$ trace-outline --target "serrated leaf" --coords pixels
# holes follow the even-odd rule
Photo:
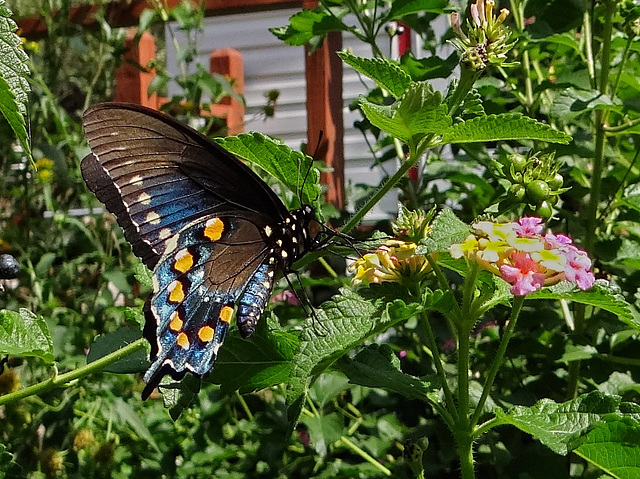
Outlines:
[[[24,114],[20,112],[20,103],[17,102],[13,92],[4,78],[0,77],[0,112],[4,116],[19,142],[24,152],[29,160],[33,162],[26,126]]]
[[[408,399],[416,399],[426,402],[434,400],[432,393],[440,388],[433,382],[424,380],[404,373],[400,368],[400,362],[388,345],[371,345],[358,353],[354,359],[344,359],[339,362],[338,367],[349,379],[350,383],[373,388],[380,388],[397,393]]]
[[[449,13],[457,10],[457,7],[448,0],[394,0],[388,15],[385,21],[389,21],[394,19],[398,19],[404,16],[425,12],[441,14]]]
[[[581,444],[573,452],[604,471],[610,476],[619,479],[634,479],[640,477],[640,422],[637,418],[627,417],[609,416],[604,418],[603,422],[595,425],[592,430],[581,439]]]
[[[111,333],[97,336],[90,346],[89,354],[87,356],[87,363],[91,363],[143,337],[140,329],[129,327],[123,327]],[[141,349],[126,357],[109,365],[102,370],[104,371],[123,374],[143,372],[149,365],[147,350]]]
[[[300,198],[303,203],[313,207],[320,222],[321,209],[320,197],[322,191],[319,182],[320,176],[318,170],[314,167],[312,158],[298,151],[292,150],[282,142],[271,138],[259,133],[247,133],[231,137],[216,139],[217,143],[240,158],[254,163],[280,181]],[[303,185],[303,190],[299,190]]]
[[[362,97],[359,102],[364,114],[372,124],[408,144],[415,143],[414,138],[419,140],[423,135],[439,133],[451,127],[451,119],[448,115],[446,105],[442,103],[441,93],[435,91],[428,82],[416,82],[411,84],[400,100],[389,106],[374,104]]]
[[[279,39],[290,45],[299,46],[310,43],[313,49],[317,48],[326,34],[333,31],[339,31],[348,30],[347,26],[339,19],[340,14],[328,14],[330,13],[314,10],[303,10],[289,18],[289,26],[271,28],[268,30]]]
[[[509,113],[505,114],[484,116],[458,123],[442,131],[442,137],[433,143],[440,145],[444,144],[498,141],[505,140],[536,140],[554,143],[568,144],[572,139],[569,135],[554,129],[550,126],[518,113]]]
[[[237,331],[230,333],[220,351],[211,375],[206,381],[221,385],[221,390],[227,392],[238,390],[243,393],[250,392],[287,382],[289,378],[294,352],[298,346],[299,340],[295,334],[284,331],[268,331],[262,321],[258,331],[248,339],[242,339]]]
[[[640,331],[640,324],[636,319],[629,304],[618,290],[610,286],[608,282],[604,280],[597,280],[592,288],[587,291],[578,290],[573,283],[566,282],[562,282],[552,287],[542,289],[527,296],[527,299],[564,299],[597,307],[610,312],[616,316],[622,321],[637,331]]]
[[[394,285],[376,285],[379,287],[362,291],[372,296],[368,299],[349,290],[343,290],[330,301],[324,303],[317,313],[320,324],[314,328],[308,328],[303,331],[300,338],[301,342],[293,358],[290,379],[287,392],[287,401],[290,405],[289,410],[289,419],[294,426],[301,409],[303,400],[312,381],[341,356],[359,344],[366,338],[399,322],[415,315],[420,308],[418,304],[407,304],[398,298]]]
[[[336,52],[343,61],[359,72],[374,80],[379,86],[387,91],[397,99],[403,95],[412,82],[411,77],[396,64],[390,61],[377,58],[371,58],[357,57],[346,51]]]
[[[451,209],[445,208],[436,216],[431,225],[427,237],[421,241],[417,253],[420,254],[430,254],[434,252],[447,250],[453,244],[463,241],[471,232],[470,226],[459,219]]]
[[[603,420],[606,415],[619,412],[619,408],[621,400],[619,396],[607,396],[597,391],[595,391],[570,401],[558,404],[549,399],[543,399],[531,407],[516,406],[507,412],[497,410],[496,415],[499,421],[504,424],[510,424],[529,434],[558,454],[565,455],[579,443],[579,437],[596,424]]]
[[[12,13],[5,5],[5,0],[0,0],[0,77],[4,79],[9,89],[13,94],[18,103],[17,108],[20,114],[24,116],[27,112],[28,96],[30,89],[27,77],[30,73],[27,65],[28,57],[21,47],[21,39],[14,33],[17,29],[16,23],[11,19]]]
[[[7,310],[0,310],[0,356],[9,355],[20,357],[36,357],[41,359],[50,364],[54,363],[53,348],[53,343],[49,329],[45,321],[41,316],[37,316],[28,310],[20,308],[19,312]]]

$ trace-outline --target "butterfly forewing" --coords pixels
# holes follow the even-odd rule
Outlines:
[[[90,108],[84,115],[85,132],[92,151],[81,163],[82,174],[89,187],[116,217],[135,253],[154,271],[153,292],[145,304],[145,336],[151,343],[151,365],[145,376],[147,384],[142,396],[146,398],[166,373],[179,379],[188,371],[200,376],[206,375],[212,368],[234,313],[243,338],[250,336],[268,301],[276,272],[286,270],[313,245],[308,226],[314,217],[312,208],[307,206],[289,213],[280,200],[259,177],[233,156],[194,130],[155,111],[134,105],[107,103]]]

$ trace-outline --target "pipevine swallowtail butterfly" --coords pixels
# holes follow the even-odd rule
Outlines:
[[[144,307],[145,321],[144,335],[151,344],[151,365],[143,377],[147,383],[142,398],[147,397],[166,374],[180,380],[188,371],[200,377],[210,373],[234,315],[242,337],[251,336],[271,294],[276,273],[290,271],[294,262],[320,243],[312,237],[310,227],[315,218],[314,209],[309,205],[290,211],[262,179],[233,155],[193,129],[159,112],[136,105],[117,103],[101,103],[90,108],[84,113],[83,124],[91,152],[81,163],[82,175],[89,188],[116,218],[134,252],[153,273],[153,290]]]

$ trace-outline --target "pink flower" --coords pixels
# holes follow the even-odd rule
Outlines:
[[[272,297],[271,302],[284,302],[289,304],[295,306],[299,305],[299,301],[296,294],[289,290],[285,290],[277,294]]]
[[[542,222],[541,218],[535,217],[524,217],[519,220],[517,225],[515,226],[515,230],[519,237],[531,237],[539,235],[542,231],[543,227],[540,223]]]
[[[549,233],[544,236],[548,246],[547,249],[553,249],[567,247],[574,249],[578,249],[572,244],[572,240],[568,236],[560,234],[556,235]]]
[[[570,250],[564,254],[567,258],[567,264],[564,271],[566,279],[571,282],[575,282],[581,290],[586,290],[592,287],[596,279],[590,270],[591,266],[591,261],[585,252],[576,249],[574,250]]]
[[[500,266],[501,275],[504,280],[512,284],[511,293],[517,296],[523,296],[539,289],[544,285],[546,277],[543,267],[534,261],[527,253],[519,252],[514,252],[511,256],[512,265],[508,264],[504,264]]]

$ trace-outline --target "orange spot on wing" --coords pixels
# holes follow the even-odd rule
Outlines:
[[[204,236],[212,241],[217,241],[221,238],[224,231],[224,222],[218,218],[214,218],[208,221],[207,221],[205,225]]]
[[[214,335],[214,329],[209,326],[203,326],[198,332],[198,336],[201,341],[206,343],[211,341],[213,339]]]
[[[169,327],[172,331],[177,332],[181,330],[183,325],[183,323],[182,319],[181,319],[178,311],[176,311],[171,315],[170,320]]]
[[[233,313],[233,308],[229,306],[224,306],[221,310],[219,314],[219,319],[225,323],[229,323],[232,317]]]
[[[183,250],[175,255],[174,269],[180,273],[184,273],[190,270],[194,263],[194,257],[187,250]]]
[[[183,285],[180,281],[174,281],[169,288],[170,291],[168,300],[173,303],[181,303],[185,299],[185,295]]]
[[[183,349],[188,349],[190,344],[189,340],[187,336],[184,332],[182,332],[178,334],[176,342],[177,342],[178,346],[182,348]]]

